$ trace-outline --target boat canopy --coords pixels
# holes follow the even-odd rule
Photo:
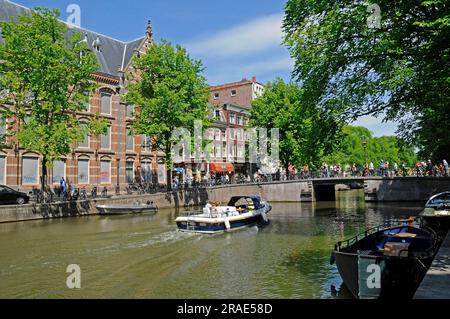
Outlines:
[[[255,208],[255,209],[259,209],[262,206],[261,201],[262,201],[260,197],[258,196],[236,196],[231,198],[228,204],[228,206],[233,207],[237,205],[240,205],[240,202],[247,201],[248,204],[252,203]]]
[[[429,207],[434,208],[439,206],[444,205],[450,206],[450,192],[444,192],[439,194],[438,194],[430,198],[426,205],[426,207]]]

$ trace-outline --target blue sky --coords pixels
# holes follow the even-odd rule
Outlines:
[[[108,0],[17,0],[13,2],[32,8],[37,6],[58,7],[61,13],[61,19],[65,20],[70,15],[66,11],[69,4],[78,4],[81,9],[81,26],[123,41],[130,41],[144,36],[147,20],[151,19],[156,40],[165,39],[185,46],[194,58],[202,60],[205,67],[205,75],[211,85],[237,81],[254,76],[263,84],[277,77],[290,81],[293,63],[286,48],[281,44],[282,40],[281,24],[285,0],[230,0],[226,1],[202,0]],[[382,124],[380,120],[371,117],[367,117],[354,124],[366,126],[377,136],[394,134],[396,124]]]

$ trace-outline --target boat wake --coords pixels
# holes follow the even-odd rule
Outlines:
[[[195,234],[182,233],[177,230],[170,230],[172,231],[165,232],[154,236],[148,239],[143,240],[131,243],[128,244],[125,248],[131,249],[142,248],[150,246],[164,245],[176,243],[185,240],[189,238],[196,238]]]

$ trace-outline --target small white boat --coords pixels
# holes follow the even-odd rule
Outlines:
[[[450,229],[450,190],[433,196],[429,199],[425,206],[424,211],[420,215],[422,220],[422,224],[431,228],[437,232],[441,236],[445,238],[446,235]]]
[[[237,196],[232,198],[227,206],[214,206],[209,204],[200,212],[190,212],[183,216],[177,217],[176,222],[179,230],[185,232],[189,232],[209,234],[232,231],[262,223],[268,223],[268,219],[267,214],[272,210],[272,206],[268,203],[264,201],[258,196]]]
[[[157,213],[158,208],[153,202],[149,202],[146,204],[138,204],[140,203],[132,204],[126,204],[120,205],[122,204],[108,205],[100,205],[96,206],[101,216],[102,215],[121,215],[128,214],[151,213]]]

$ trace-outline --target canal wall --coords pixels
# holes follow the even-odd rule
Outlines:
[[[415,201],[420,202],[425,202],[433,195],[446,191],[450,191],[450,178],[438,177],[423,177],[417,178],[413,177],[401,178],[395,178],[371,179],[366,179],[364,183],[365,191],[365,198],[366,202],[411,202]]]
[[[179,191],[175,191],[170,193],[163,193],[140,195],[130,195],[118,197],[102,198],[91,200],[72,202],[60,202],[49,204],[31,204],[18,206],[4,206],[0,207],[0,223],[46,219],[98,215],[99,213],[96,206],[100,205],[145,203],[152,200],[160,209],[171,208],[182,209],[202,205],[208,200],[208,192],[203,188]]]
[[[314,201],[313,187],[311,182],[297,182],[296,181],[283,183],[230,185],[211,188],[199,188],[163,193],[140,195],[130,195],[73,202],[63,202],[48,204],[31,204],[19,206],[6,206],[0,207],[0,223],[56,218],[74,217],[81,216],[97,215],[100,213],[95,206],[107,204],[122,204],[145,203],[152,200],[160,209],[173,208],[180,210],[187,209],[191,207],[203,205],[209,200],[224,203],[228,202],[231,196],[246,195],[258,195],[270,202],[310,202]]]

